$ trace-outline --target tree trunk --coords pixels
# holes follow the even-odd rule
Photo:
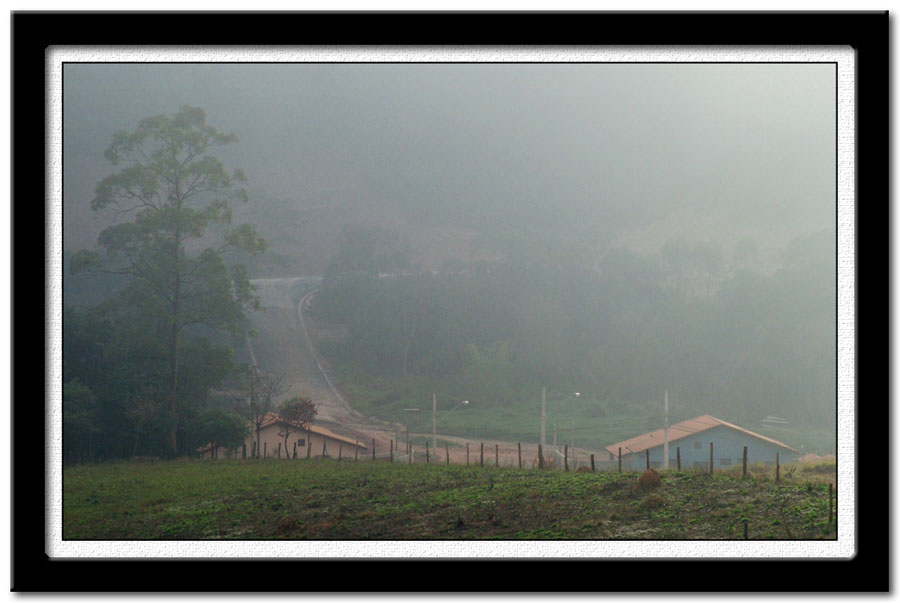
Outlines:
[[[177,457],[177,441],[176,437],[177,421],[177,389],[178,367],[179,331],[178,319],[180,308],[180,296],[181,282],[179,269],[180,255],[177,242],[180,235],[176,231],[175,260],[175,279],[172,303],[171,329],[169,346],[170,366],[169,417],[168,431],[169,449],[168,453],[171,458]]]
[[[140,427],[139,424],[136,430],[136,434],[132,458],[136,457],[137,453],[140,435]]]
[[[177,420],[176,402],[177,398],[177,375],[178,371],[177,354],[177,325],[172,324],[172,340],[170,344],[170,386],[168,410],[168,442],[169,448],[168,453],[171,458],[177,457],[177,442],[176,438]]]
[[[183,201],[180,190],[181,186],[180,178],[176,177],[175,184],[175,206],[177,214],[173,238],[173,251],[174,287],[172,297],[172,306],[170,342],[170,368],[169,417],[168,436],[170,449],[168,454],[174,459],[177,455],[177,393],[179,338],[179,319],[181,308],[181,264],[182,246],[181,213]]]

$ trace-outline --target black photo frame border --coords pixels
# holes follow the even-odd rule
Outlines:
[[[35,592],[255,592],[283,590],[283,580],[258,580],[258,563],[280,572],[295,562],[333,568],[346,578],[328,589],[318,580],[301,580],[307,592],[879,592],[889,591],[889,410],[881,390],[889,356],[884,346],[884,316],[874,311],[889,296],[887,275],[889,199],[889,74],[888,63],[889,15],[885,12],[481,12],[419,12],[176,13],[18,12],[12,13],[12,127],[11,254],[12,258],[11,375],[11,590]],[[47,281],[47,213],[43,199],[46,183],[46,132],[34,133],[45,120],[46,49],[51,46],[320,45],[515,45],[542,46],[565,45],[678,46],[849,45],[856,51],[856,441],[866,446],[857,463],[857,555],[851,560],[696,560],[594,559],[394,560],[370,559],[276,560],[51,560],[45,552],[47,475],[37,447],[46,419],[38,382],[46,389]],[[447,570],[462,571],[464,579],[447,581]],[[44,292],[44,305],[35,301]]]

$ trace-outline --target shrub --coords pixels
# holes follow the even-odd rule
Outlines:
[[[651,468],[644,471],[641,475],[638,482],[638,491],[646,491],[658,488],[661,486],[660,474],[656,470]]]
[[[829,475],[835,473],[836,469],[836,462],[833,460],[815,464],[803,465],[800,468],[800,472],[806,474],[816,474]]]

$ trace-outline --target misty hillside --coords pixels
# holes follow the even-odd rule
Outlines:
[[[708,413],[758,429],[767,414],[784,418],[791,429],[766,434],[823,451],[834,449],[836,384],[835,69],[829,64],[66,64],[64,74],[64,252],[67,263],[148,261],[164,294],[149,295],[142,280],[100,271],[65,275],[64,292],[72,363],[65,378],[76,399],[109,409],[107,455],[122,456],[143,446],[157,454],[165,431],[172,451],[189,449],[209,408],[210,389],[233,385],[244,317],[235,300],[250,303],[250,280],[267,277],[322,276],[322,285],[305,310],[318,328],[344,335],[320,342],[319,352],[356,411],[426,430],[427,417],[403,414],[437,394],[442,401],[472,401],[446,425],[459,433],[535,441],[536,392],[547,386],[559,424],[581,432],[580,446],[598,447],[659,426],[663,391],[672,390],[673,421]],[[141,140],[135,126],[145,118],[160,115],[160,123],[180,111],[223,133],[211,155],[248,176],[248,202],[232,204],[232,223],[254,226],[238,237],[206,218],[225,212],[212,193],[202,198],[207,213],[165,207],[146,232],[128,226],[141,215],[106,199],[98,212],[90,209],[97,184],[129,167],[103,155],[113,142]],[[202,274],[214,296],[191,292],[199,314],[187,316],[179,303],[182,278]],[[128,201],[153,188],[138,176],[118,200]],[[223,239],[244,245],[222,253],[203,251]],[[166,238],[197,222],[189,240]],[[163,400],[171,406],[168,418],[157,412]],[[182,190],[168,182],[170,200]]]
[[[395,229],[409,238],[412,263],[435,270],[449,259],[468,261],[482,257],[470,243],[478,234],[533,229],[558,232],[564,239],[583,242],[602,255],[611,244],[654,253],[670,238],[717,243],[728,258],[739,240],[752,239],[765,268],[774,268],[779,252],[791,239],[834,225],[833,99],[821,93],[834,83],[830,66],[640,65],[340,65],[69,65],[65,81],[65,248],[71,250],[90,246],[108,222],[91,214],[89,204],[96,182],[113,169],[102,155],[115,130],[131,128],[139,119],[190,104],[204,108],[212,125],[239,135],[241,142],[221,151],[224,162],[244,168],[250,179],[250,204],[236,211],[235,219],[253,222],[272,243],[271,252],[254,268],[258,276],[322,273],[344,223]]]

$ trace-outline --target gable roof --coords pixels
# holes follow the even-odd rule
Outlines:
[[[313,424],[309,426],[309,431],[327,437],[366,449],[367,447],[364,442],[339,435],[324,427]],[[266,414],[261,425],[261,430],[273,426],[286,423],[280,419],[276,413],[271,412]],[[298,429],[307,429],[296,422],[291,424]]]
[[[362,449],[367,449],[366,445],[363,441],[350,439],[350,438],[337,434],[326,428],[316,425],[310,425],[308,430],[319,435],[357,446]],[[262,430],[285,423],[284,421],[280,419],[276,413],[269,412],[265,415],[259,429]],[[197,450],[203,453],[212,447],[210,443],[207,443]],[[298,429],[306,430],[306,428],[299,423],[295,422],[291,425]],[[251,434],[252,436],[253,423],[248,420],[251,428]]]
[[[720,426],[728,427],[798,454],[798,451],[778,441],[709,415],[703,415],[698,417],[670,425],[668,431],[670,443],[677,440]],[[631,453],[635,453],[664,444],[665,438],[665,430],[661,428],[606,447],[613,455],[618,455],[618,448]]]

